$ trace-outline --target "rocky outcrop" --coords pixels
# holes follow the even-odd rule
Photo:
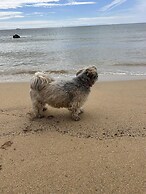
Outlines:
[[[21,37],[17,34],[15,34],[14,33],[13,38],[19,38]]]

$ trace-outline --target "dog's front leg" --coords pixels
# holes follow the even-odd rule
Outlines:
[[[79,109],[79,114],[85,113],[84,112],[84,111],[82,107],[80,108]]]
[[[80,118],[79,114],[83,113],[82,112],[82,111],[79,107],[73,106],[68,109],[71,111],[71,115],[73,120],[78,121],[80,120]]]
[[[73,111],[72,114],[72,119],[76,121],[79,121],[80,119],[79,112],[77,111]]]
[[[44,106],[45,108],[44,104],[40,103],[42,102],[36,101],[34,102],[33,103],[33,107],[34,117],[39,118],[45,117],[44,116],[44,114],[43,114],[45,110]]]

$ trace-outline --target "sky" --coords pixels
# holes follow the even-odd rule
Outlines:
[[[74,26],[97,25],[111,24],[134,23],[141,23],[146,22],[146,0],[0,0],[0,29],[30,28],[55,27]]]

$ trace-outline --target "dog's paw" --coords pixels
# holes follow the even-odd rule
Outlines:
[[[32,112],[34,111],[30,111],[26,113],[26,115],[30,120],[34,120],[36,117],[34,113]]]
[[[72,119],[75,121],[79,121],[80,119],[81,118],[77,115],[72,115]]]
[[[45,106],[42,111],[44,112],[48,110],[47,109]]]
[[[31,111],[26,114],[31,121],[32,119],[32,121],[36,119],[40,119],[46,117],[44,115],[36,114],[32,111]]]
[[[83,108],[80,108],[79,113],[80,114],[84,113],[84,112]]]
[[[52,115],[48,115],[47,118],[49,119],[53,119],[55,117]]]

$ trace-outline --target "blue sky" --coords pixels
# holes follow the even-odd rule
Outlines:
[[[0,29],[19,28],[29,28],[48,27],[69,26],[92,25],[112,24],[131,23],[137,23],[146,22],[146,0],[0,0]]]

